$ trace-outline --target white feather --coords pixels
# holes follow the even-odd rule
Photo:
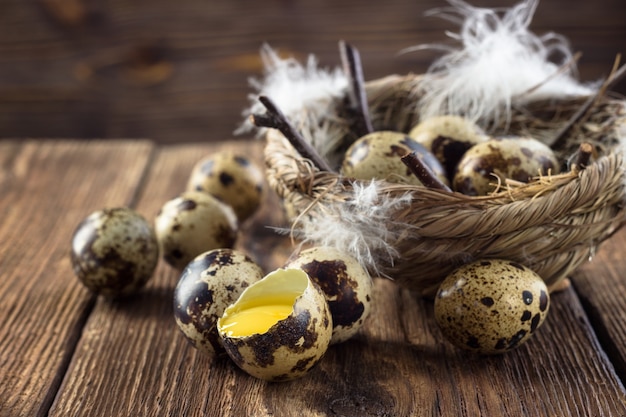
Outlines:
[[[440,44],[419,45],[405,50],[438,49],[446,52],[435,61],[424,76],[420,86],[423,90],[419,105],[420,118],[424,118],[444,114],[459,114],[487,126],[504,120],[508,122],[512,106],[544,98],[589,95],[594,89],[577,81],[575,63],[567,41],[561,36],[553,33],[537,36],[528,29],[539,0],[526,0],[506,10],[473,7],[461,0],[448,0],[450,7],[433,10],[430,14],[460,24],[459,33],[446,33],[449,37],[460,44],[456,47]]]
[[[350,254],[365,266],[376,274],[380,274],[378,267],[379,263],[383,260],[391,265],[398,255],[397,251],[391,244],[402,230],[406,230],[406,224],[397,223],[397,228],[392,220],[396,211],[410,203],[411,198],[408,194],[396,197],[384,196],[380,194],[379,182],[372,181],[366,185],[354,183],[352,189],[353,194],[351,198],[345,201],[319,207],[324,210],[324,215],[312,219],[305,215],[293,225],[295,236],[302,239],[304,244],[309,243],[324,246],[331,246]]]
[[[260,95],[268,96],[295,126],[305,122],[304,118],[321,120],[329,108],[330,103],[335,99],[343,96],[348,85],[348,79],[340,68],[330,69],[319,68],[315,55],[309,55],[305,66],[292,57],[282,59],[269,45],[264,44],[260,52],[264,67],[265,73],[262,79],[251,78],[249,82],[255,92],[249,95],[250,106],[242,112],[245,120],[242,126],[238,129],[237,133],[253,130],[254,126],[249,120],[249,115],[265,113],[265,109],[258,99]],[[303,112],[304,108],[308,112]]]

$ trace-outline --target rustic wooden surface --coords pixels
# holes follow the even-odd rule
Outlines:
[[[482,357],[460,351],[445,342],[433,319],[432,303],[418,298],[389,281],[376,280],[373,311],[365,327],[353,340],[331,347],[319,365],[302,379],[284,383],[267,383],[248,376],[226,359],[212,361],[188,345],[173,321],[172,296],[178,274],[162,261],[148,287],[134,297],[113,302],[91,296],[72,274],[68,253],[72,231],[84,216],[103,207],[129,205],[151,219],[162,204],[182,191],[193,162],[216,149],[232,148],[260,158],[261,143],[231,142],[159,146],[147,141],[6,141],[0,144],[0,417],[137,416],[479,416],[626,416],[626,392],[622,382],[626,376],[625,285],[622,272],[626,267],[626,229],[604,244],[592,260],[572,276],[574,285],[552,297],[551,311],[545,324],[527,344],[504,356]],[[269,226],[285,226],[275,195],[269,194],[260,212],[243,226],[238,245],[269,271],[282,264],[292,250],[289,240],[276,234]]]
[[[339,65],[338,40],[350,41],[360,50],[366,79],[370,80],[394,73],[423,72],[436,55],[426,52],[397,55],[402,49],[419,44],[446,41],[444,30],[458,29],[445,21],[424,15],[428,10],[447,5],[446,0],[389,0],[299,1],[295,0],[206,2],[201,0],[170,1],[86,0],[2,0],[0,7],[0,137],[148,138],[161,142],[204,142],[230,138],[241,121],[241,111],[247,105],[248,77],[262,75],[258,54],[261,44],[267,42],[281,53],[303,59],[311,53],[318,57],[321,65],[331,67]],[[622,0],[541,0],[531,28],[537,33],[557,32],[569,39],[573,50],[583,54],[579,62],[580,79],[594,81],[608,74],[617,54],[626,52],[626,10]],[[511,6],[519,0],[477,0],[469,2],[480,7]],[[626,93],[626,83],[621,83],[615,89]]]

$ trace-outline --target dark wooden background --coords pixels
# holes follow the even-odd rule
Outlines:
[[[424,52],[397,56],[401,49],[418,44],[444,40],[444,29],[457,29],[441,19],[423,16],[425,11],[448,4],[443,0],[263,0],[200,1],[196,0],[0,0],[0,138],[148,138],[164,143],[224,140],[232,137],[247,101],[248,77],[260,75],[261,69],[258,52],[262,43],[267,42],[283,54],[292,54],[303,59],[310,53],[315,54],[323,66],[336,66],[340,62],[336,43],[342,38],[360,49],[366,80],[394,73],[423,72],[435,55]],[[595,80],[608,74],[617,54],[626,52],[626,8],[623,0],[542,0],[531,28],[539,34],[554,30],[571,40],[572,49],[583,53],[579,65],[581,80]],[[471,1],[478,6],[510,6],[517,2],[509,0]],[[625,93],[626,86],[623,82],[615,89]]]

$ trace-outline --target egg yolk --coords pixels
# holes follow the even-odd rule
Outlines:
[[[221,327],[223,332],[230,337],[239,337],[265,333],[271,327],[279,321],[288,317],[293,310],[292,305],[284,304],[270,304],[251,307],[224,317],[221,321]]]

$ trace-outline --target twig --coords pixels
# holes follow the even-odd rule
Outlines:
[[[626,64],[618,68],[620,58],[619,54],[616,59],[611,73],[603,83],[595,94],[591,95],[574,115],[570,119],[556,135],[551,145],[554,150],[560,147],[566,139],[566,137],[573,127],[582,120],[593,106],[609,89],[623,77],[626,75]]]
[[[428,188],[443,190],[451,193],[451,189],[438,178],[434,173],[419,157],[415,151],[413,151],[401,157],[402,162],[404,163],[419,180],[422,184]]]
[[[349,95],[351,107],[356,111],[355,115],[357,118],[355,133],[359,136],[363,136],[374,131],[370,117],[367,98],[364,86],[364,79],[359,51],[351,45],[341,40],[339,45],[344,71],[348,77],[350,82],[350,88]]]
[[[251,122],[258,127],[263,127],[274,128],[280,131],[302,157],[310,160],[319,170],[324,171],[333,172],[328,164],[318,153],[312,145],[305,140],[302,136],[290,123],[286,117],[269,97],[260,95],[259,100],[265,107],[268,112],[264,115],[254,114],[250,116]]]
[[[576,154],[575,159],[573,163],[570,168],[572,171],[577,170],[583,170],[588,166],[594,151],[593,146],[589,143],[585,142],[580,144],[578,152]]]

